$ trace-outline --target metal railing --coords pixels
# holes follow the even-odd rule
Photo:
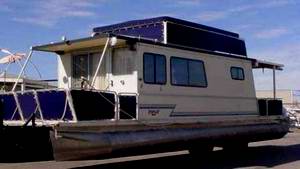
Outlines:
[[[73,104],[73,99],[71,93],[72,90],[78,90],[90,92],[94,92],[98,93],[105,98],[104,93],[113,94],[114,98],[114,103],[109,101],[114,107],[114,112],[115,114],[113,120],[120,120],[120,113],[124,113],[130,116],[131,114],[120,108],[119,96],[134,96],[136,99],[136,117],[132,117],[132,119],[138,119],[138,98],[136,93],[117,93],[113,91],[102,90],[98,90],[92,89],[93,90],[70,89],[38,89],[40,90],[16,91],[8,92],[0,95],[0,100],[5,108],[5,103],[14,106],[16,107],[9,110],[3,110],[4,116],[5,114],[4,124],[11,125],[33,125],[31,126],[40,125],[52,125],[64,122],[68,122],[73,123],[78,122],[76,111]],[[64,99],[56,98],[62,101],[59,102],[60,108],[56,108],[62,112],[53,112],[57,115],[54,119],[45,118],[50,115],[45,112],[45,108],[51,108],[51,106],[59,106],[57,105],[53,105],[56,101],[47,100],[50,102],[45,105],[45,100],[47,97],[42,98],[42,94],[49,93],[50,97],[52,92],[63,92]],[[66,118],[67,113],[72,118]],[[52,99],[54,98],[49,97],[48,99]],[[5,117],[10,115],[10,118]],[[16,118],[18,114],[19,118]],[[98,106],[101,108],[101,105]],[[51,95],[54,96],[54,94]]]

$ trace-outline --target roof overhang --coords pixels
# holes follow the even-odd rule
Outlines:
[[[212,54],[219,56],[223,56],[237,59],[248,60],[252,62],[252,68],[255,69],[259,69],[259,68],[263,69],[267,68],[268,69],[283,70],[284,65],[266,61],[254,59],[255,58],[248,58],[244,56],[238,56],[215,51],[207,51],[202,49],[198,49],[187,47],[180,46],[172,44],[167,44],[161,43],[151,39],[136,37],[123,35],[109,34],[102,34],[80,39],[68,40],[60,42],[37,46],[32,47],[32,50],[36,51],[53,52],[60,54],[68,53],[69,52],[84,49],[98,47],[100,48],[104,46],[106,42],[109,37],[116,37],[116,42],[113,46],[121,46],[134,44],[135,42],[139,42],[156,45],[169,47],[187,50],[205,53]]]
[[[252,64],[252,68],[255,69],[272,69],[279,70],[283,70],[284,65],[282,64],[275,63],[267,61],[253,59]]]
[[[78,50],[83,49],[89,48],[100,47],[104,46],[107,40],[110,36],[108,35],[104,35],[106,36],[98,36],[90,37],[79,39],[71,40],[67,40],[60,42],[37,46],[32,47],[32,50],[36,51],[53,52],[60,54],[68,53],[69,52]],[[123,39],[119,39],[118,37],[117,42],[115,45],[119,45],[124,44],[127,42]]]

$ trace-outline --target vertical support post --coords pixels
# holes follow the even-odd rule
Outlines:
[[[266,116],[270,115],[269,114],[269,104],[268,106],[269,99],[266,99]]]
[[[167,21],[164,21],[163,24],[163,31],[164,39],[163,43],[166,44],[167,44]]]
[[[36,127],[36,121],[35,123],[36,114],[34,112],[32,115],[32,127]]]
[[[274,65],[273,68],[273,98],[276,99],[276,76],[275,72],[276,70]]]
[[[2,98],[0,101],[0,128],[1,130],[3,126],[4,114],[4,104]]]
[[[20,79],[23,74],[26,67],[32,55],[33,51],[32,48],[28,56],[29,57],[27,57],[25,62],[24,65],[23,65],[21,70],[13,87],[11,91],[14,92]]]
[[[21,91],[25,91],[26,87],[26,84],[24,80],[23,79],[23,83],[21,85]]]
[[[96,80],[97,75],[100,69],[101,65],[103,59],[108,45],[110,39],[108,36],[106,43],[102,52],[102,54],[98,63],[97,68],[92,80],[91,87],[95,88],[94,87],[94,84]]]

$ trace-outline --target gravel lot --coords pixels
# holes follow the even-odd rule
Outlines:
[[[164,153],[140,156],[135,156],[123,158],[106,159],[102,160],[82,161],[60,162],[51,161],[41,162],[19,163],[4,163],[0,164],[0,168],[24,168],[47,169],[53,168],[57,169],[64,168],[83,168],[122,169],[129,168],[133,169],[136,168],[140,169],[145,167],[150,168],[158,168],[162,166],[168,166],[168,168],[182,168],[186,169],[207,168],[239,168],[243,169],[262,168],[291,169],[300,169],[300,130],[295,130],[289,133],[285,138],[279,140],[275,140],[255,143],[251,143],[248,150],[238,153],[229,153],[217,148],[215,149],[210,158],[203,159],[199,158],[192,158],[187,151],[183,151],[168,153]]]

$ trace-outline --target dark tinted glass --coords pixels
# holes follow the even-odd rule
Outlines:
[[[148,83],[154,83],[155,81],[154,72],[155,74],[154,63],[155,59],[153,55],[148,54],[144,54],[144,81]]]
[[[155,54],[151,53],[145,53],[144,56],[144,81],[145,83],[160,84],[165,84],[166,82],[166,60],[164,55]]]
[[[231,73],[231,78],[235,80],[244,80],[245,76],[244,78],[244,70],[242,68],[238,67],[231,67],[231,71],[230,69]]]
[[[156,83],[162,84],[166,83],[166,63],[165,56],[161,55],[156,55],[156,61],[155,66],[156,72],[155,70],[156,74]]]
[[[194,86],[206,86],[206,79],[204,67],[203,62],[199,61],[189,61],[189,85]]]
[[[188,64],[187,60],[176,58],[172,58],[171,61],[171,66],[172,84],[179,85],[188,85]]]

